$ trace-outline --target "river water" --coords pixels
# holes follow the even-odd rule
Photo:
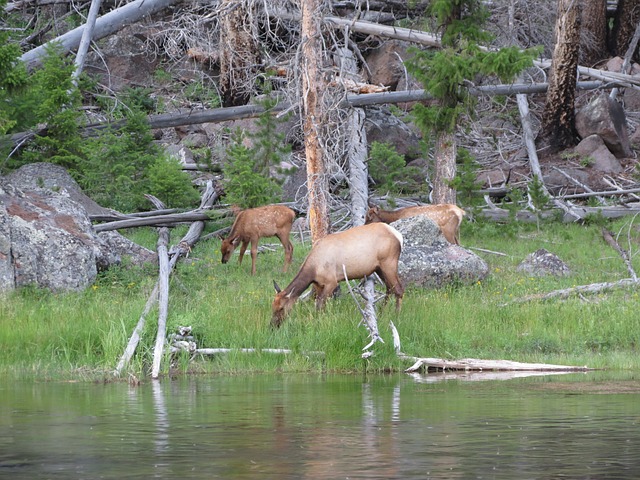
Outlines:
[[[492,380],[487,376],[424,375],[352,376],[344,375],[230,376],[195,376],[149,382],[143,385],[4,381],[0,385],[0,478],[15,479],[247,479],[560,479],[640,479],[640,382],[631,373],[615,379],[601,372]]]

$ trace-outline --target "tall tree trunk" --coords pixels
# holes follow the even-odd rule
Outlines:
[[[367,139],[365,125],[366,114],[363,108],[349,108],[347,115],[347,121],[343,123],[345,146],[348,168],[349,189],[351,201],[351,226],[364,225],[368,204],[368,181],[367,154]],[[336,48],[336,58],[340,68],[340,78],[347,78],[356,82],[364,81],[359,73],[354,53],[348,47]]]
[[[610,40],[610,50],[615,55],[624,56],[628,46],[634,35],[637,25],[640,21],[640,2],[637,0],[618,0],[618,4],[613,24],[613,28]],[[631,60],[636,61],[640,61],[640,54],[637,48]]]
[[[302,80],[303,128],[306,159],[308,195],[308,210],[307,215],[313,243],[327,235],[329,229],[328,220],[328,192],[321,138],[322,126],[318,124],[321,116],[321,105],[319,94],[323,87],[320,73],[322,58],[320,35],[321,10],[319,0],[302,0],[302,20],[301,24],[302,66],[301,70]]]
[[[576,145],[577,135],[575,128],[575,114],[574,109],[579,51],[580,47],[580,29],[581,25],[580,2],[575,0],[558,0],[558,13],[556,23],[556,41],[553,56],[548,90],[542,118],[542,124],[540,133],[537,139],[537,145],[539,149],[545,148],[547,153],[551,153],[562,148]]]
[[[608,56],[607,43],[608,22],[606,14],[606,0],[584,0],[582,16],[580,64],[591,67],[596,65],[598,61],[602,60]]]
[[[254,31],[254,23],[246,4],[242,1],[232,0],[223,0],[220,8],[227,11],[221,16],[220,29],[220,79],[219,84],[222,96],[222,103],[225,108],[247,104],[254,89],[255,75],[261,64],[260,50],[256,40],[257,35]]]
[[[456,174],[456,164],[457,148],[454,134],[446,132],[439,132],[437,136],[435,148],[435,170],[433,180],[432,202],[435,204],[447,203],[456,204],[456,190],[449,186],[454,179]]]

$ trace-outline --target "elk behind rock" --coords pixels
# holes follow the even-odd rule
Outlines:
[[[466,211],[453,204],[436,204],[430,205],[412,206],[391,211],[383,210],[376,206],[369,208],[365,221],[366,224],[377,222],[392,223],[402,218],[406,218],[418,215],[425,215],[437,224],[448,242],[454,244],[459,245],[459,229]]]

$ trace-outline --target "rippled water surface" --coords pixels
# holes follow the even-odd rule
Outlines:
[[[160,381],[137,386],[117,384],[1,382],[0,387],[0,478],[23,479],[218,478],[409,479],[636,479],[640,478],[640,382],[631,375],[613,380],[600,373],[492,380],[470,376],[462,379],[449,376],[274,376],[196,377]]]

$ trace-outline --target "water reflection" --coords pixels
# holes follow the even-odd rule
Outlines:
[[[636,449],[640,441],[640,382],[631,376],[618,380],[590,374],[572,374],[500,381],[479,381],[477,376],[463,380],[447,376],[377,376],[362,378],[351,376],[268,376],[167,379],[140,386],[111,385],[0,383],[0,476],[14,479],[173,478],[307,478],[320,479],[353,478],[417,479],[432,478],[599,478],[640,478],[640,464]]]

